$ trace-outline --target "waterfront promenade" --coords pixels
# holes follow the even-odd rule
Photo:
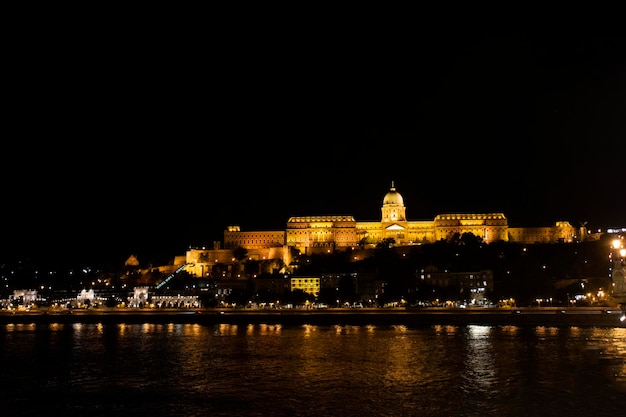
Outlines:
[[[582,307],[562,308],[544,307],[542,308],[517,308],[513,309],[479,308],[462,309],[450,308],[362,308],[340,309],[164,309],[86,309],[56,310],[36,309],[28,311],[0,311],[0,323],[158,323],[239,324],[329,325],[491,325],[542,326],[579,326],[626,327],[626,320],[623,320],[623,312],[618,308],[599,308]]]

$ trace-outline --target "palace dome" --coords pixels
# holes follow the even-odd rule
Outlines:
[[[383,205],[397,205],[402,206],[404,205],[403,198],[400,193],[397,192],[393,184],[389,191],[385,196],[383,200]]]

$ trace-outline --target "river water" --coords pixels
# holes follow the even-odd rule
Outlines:
[[[622,416],[626,407],[626,328],[609,328],[485,326],[350,326],[194,324],[52,324],[0,324],[0,416],[13,416],[203,416],[519,416]]]

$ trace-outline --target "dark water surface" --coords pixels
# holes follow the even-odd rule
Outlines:
[[[626,411],[626,328],[610,328],[483,326],[332,326],[157,324],[90,324],[71,323],[65,324],[0,324],[0,416],[186,416],[581,416],[622,416]]]

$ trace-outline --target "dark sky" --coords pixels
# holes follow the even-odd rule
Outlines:
[[[0,238],[3,257],[26,253],[124,260],[133,252],[145,263],[184,254],[186,247],[222,240],[225,226],[238,223],[245,230],[283,230],[289,216],[348,214],[359,220],[379,220],[382,199],[393,181],[404,198],[409,220],[432,220],[435,215],[448,212],[505,212],[512,226],[549,226],[559,219],[596,228],[626,225],[624,159],[626,148],[626,37],[608,27],[551,29],[531,25],[519,27],[431,23],[426,16],[414,25],[388,28],[370,24],[338,29],[323,25],[246,23],[233,19],[219,30],[211,24],[159,21],[87,21],[35,30],[37,25],[22,27],[5,61],[11,86],[2,166],[5,224]]]

